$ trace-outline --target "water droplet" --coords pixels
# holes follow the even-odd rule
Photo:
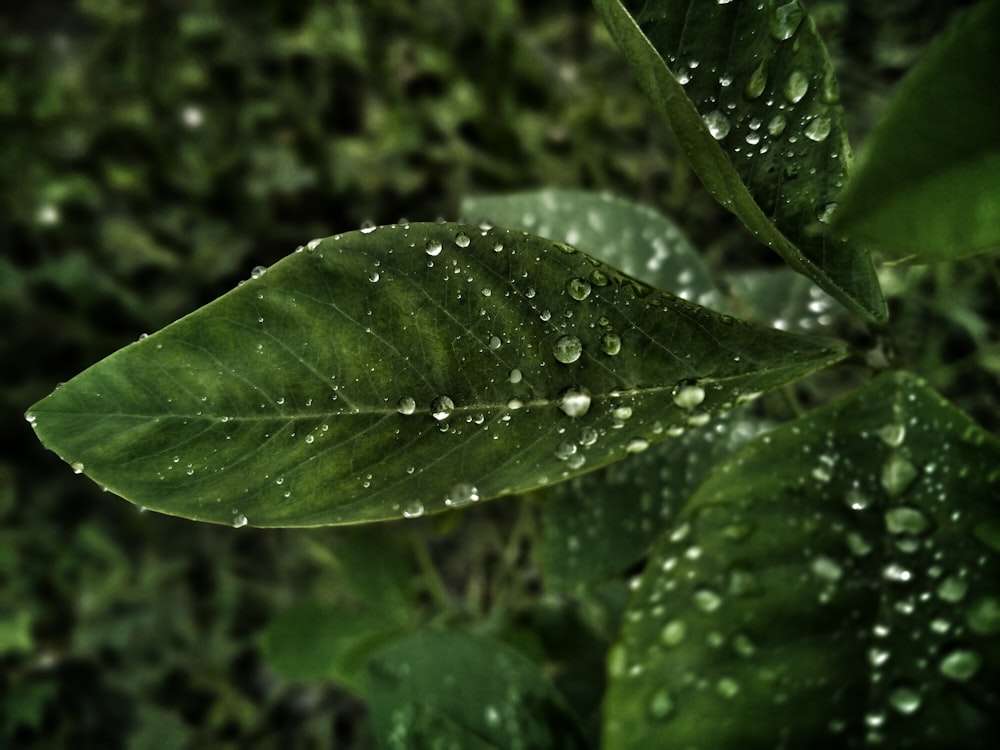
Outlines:
[[[461,248],[467,248],[471,244],[471,240],[468,235],[463,232],[460,232],[455,236],[454,241],[456,245]]]
[[[696,590],[693,595],[693,599],[696,606],[704,612],[709,613],[713,612],[721,606],[722,602],[722,597],[715,591],[707,587],[701,587]]]
[[[841,566],[834,560],[825,556],[818,556],[811,562],[811,571],[818,577],[831,582],[836,582],[842,577],[843,573]]]
[[[258,265],[253,268],[251,272],[251,279],[258,279],[266,273],[267,267]]]
[[[577,446],[571,442],[563,441],[558,444],[555,451],[555,456],[560,460],[568,460],[569,458],[577,453]]]
[[[737,696],[740,691],[740,686],[738,682],[732,678],[723,676],[719,679],[716,685],[716,690],[719,695],[727,699],[731,699]]]
[[[585,388],[578,386],[571,386],[560,393],[558,400],[559,408],[567,415],[574,418],[583,416],[589,411],[592,399],[590,394]]]
[[[427,240],[425,247],[425,251],[428,256],[437,256],[441,253],[443,246],[439,240],[435,239]]]
[[[615,408],[612,413],[616,420],[624,421],[629,419],[632,417],[633,411],[631,407],[627,406],[621,406]]]
[[[763,92],[766,86],[767,78],[767,61],[763,59],[751,74],[744,88],[744,96],[751,101],[757,99]]]
[[[591,272],[590,279],[595,286],[602,287],[607,286],[610,282],[609,275],[600,269],[596,269]]]
[[[567,291],[571,298],[578,301],[583,301],[591,294],[592,288],[591,284],[587,280],[579,278],[573,278],[568,281],[566,287]]]
[[[686,625],[683,620],[673,619],[664,625],[660,633],[660,639],[663,644],[671,647],[679,645],[686,638]]]
[[[582,356],[582,345],[580,341],[577,337],[570,335],[565,335],[556,340],[553,346],[553,356],[560,362],[566,364],[576,362]]]
[[[797,0],[793,0],[783,4],[775,6],[769,16],[769,25],[772,37],[777,41],[784,41],[792,37],[797,31],[802,22],[804,13]]]
[[[615,356],[621,351],[621,339],[616,333],[606,333],[601,340],[601,348],[604,353],[610,356]]]
[[[826,117],[814,117],[807,125],[804,131],[806,137],[815,142],[821,142],[825,140],[831,131],[831,121]]]
[[[365,234],[369,234],[375,231],[377,227],[375,223],[370,220],[366,220],[361,224],[360,229],[361,233]]]
[[[691,410],[703,403],[706,394],[704,389],[695,383],[688,381],[682,381],[675,386],[673,390],[673,401],[679,407],[686,410]]]
[[[425,510],[423,504],[417,500],[412,500],[402,507],[402,515],[406,518],[416,518],[422,516]]]
[[[231,524],[233,528],[240,528],[244,527],[248,525],[248,520],[247,516],[236,511]]]
[[[453,400],[447,396],[439,396],[432,401],[431,410],[433,418],[438,421],[442,421],[448,418],[455,407]]]
[[[969,626],[974,632],[985,635],[992,635],[1000,632],[1000,600],[992,596],[985,596],[976,600],[966,611],[966,619]]]
[[[662,688],[654,693],[650,701],[649,708],[649,713],[652,718],[661,720],[669,717],[674,712],[674,700],[672,694],[666,688]]]
[[[921,695],[913,688],[906,685],[901,685],[894,688],[889,695],[889,701],[892,707],[901,714],[908,715],[914,713],[920,708],[921,702]]]
[[[491,337],[488,343],[490,349],[495,350],[499,349],[502,345],[502,340],[497,336],[491,336]]]
[[[451,507],[459,507],[479,500],[480,496],[478,490],[474,485],[464,482],[460,482],[453,486],[446,497],[445,504]]]
[[[411,397],[401,397],[397,403],[397,412],[403,415],[412,415],[416,409],[416,401]]]
[[[800,70],[793,70],[789,76],[784,88],[784,93],[788,101],[794,104],[802,100],[808,91],[809,87],[808,78]]]
[[[649,441],[642,438],[633,438],[626,444],[626,452],[632,454],[641,453],[649,448]]]
[[[778,137],[785,130],[787,120],[783,114],[779,113],[770,119],[767,126],[768,132],[772,137]]]
[[[80,474],[84,472],[85,468],[84,464],[81,462],[74,462],[70,464],[72,469],[75,474]]]
[[[729,120],[723,113],[718,110],[714,110],[704,115],[703,119],[711,135],[717,140],[722,140],[729,134],[731,127]]]
[[[966,648],[956,648],[941,659],[938,666],[942,675],[956,681],[965,681],[973,677],[981,667],[982,659],[978,653]]]
[[[499,727],[501,720],[501,714],[495,707],[490,705],[485,708],[484,713],[484,718],[487,725],[493,728]]]
[[[599,433],[595,430],[591,428],[587,428],[581,432],[579,440],[580,445],[585,446],[589,446],[595,444],[599,438]]]
[[[306,245],[307,251],[312,252],[316,250],[320,245],[323,241],[323,238],[316,238],[309,241]]]
[[[930,527],[930,521],[924,512],[915,507],[899,506],[887,510],[885,514],[886,529],[892,534],[904,534],[919,535],[927,531]]]
[[[514,368],[509,371],[508,376],[508,381],[513,384],[517,384],[521,382],[523,378],[523,374],[521,370],[517,368]]]
[[[918,475],[918,470],[910,461],[898,454],[893,454],[884,464],[881,477],[881,482],[887,493],[891,496],[897,496],[901,494],[911,485]]]
[[[962,600],[967,592],[968,588],[967,582],[958,576],[949,576],[941,581],[937,588],[936,592],[939,598],[950,603],[956,603]]]

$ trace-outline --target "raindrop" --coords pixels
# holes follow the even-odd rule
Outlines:
[[[809,83],[807,77],[800,70],[793,70],[789,76],[784,88],[784,93],[789,102],[794,103],[801,101],[808,91],[809,87]]]
[[[719,695],[725,698],[730,699],[734,698],[739,693],[740,689],[739,683],[731,677],[721,677],[716,684],[716,689]]]
[[[323,238],[316,238],[309,241],[306,245],[307,251],[312,252],[316,250],[323,241]]]
[[[447,396],[439,396],[434,399],[431,404],[431,410],[433,418],[438,421],[442,421],[448,418],[455,407],[453,400]]]
[[[967,592],[968,588],[966,581],[959,577],[955,576],[949,576],[941,581],[937,588],[936,592],[939,598],[950,603],[956,603],[962,600]]]
[[[484,718],[488,726],[495,728],[499,727],[501,720],[501,713],[493,706],[486,706],[484,713]]]
[[[797,0],[791,1],[775,7],[769,17],[769,24],[772,37],[777,41],[784,41],[794,36],[802,22],[804,14]]]
[[[674,700],[672,694],[666,688],[662,688],[653,695],[649,705],[649,712],[651,717],[655,719],[664,719],[669,717],[674,711]]]
[[[966,619],[969,626],[974,632],[985,635],[992,635],[1000,632],[1000,600],[992,596],[985,596],[980,598],[969,607],[966,613]]]
[[[575,444],[565,441],[558,444],[555,451],[555,456],[560,460],[566,460],[577,453],[577,447]]]
[[[586,389],[580,386],[571,386],[560,393],[558,401],[559,408],[567,415],[574,418],[583,416],[589,411],[591,404],[591,395]]]
[[[772,137],[777,137],[783,132],[786,126],[786,117],[780,113],[770,119],[767,126],[768,132]]]
[[[496,336],[492,336],[489,341],[488,345],[491,350],[496,350],[500,348],[502,344],[502,340]]]
[[[594,444],[599,440],[599,435],[597,431],[591,428],[587,428],[582,431],[578,442],[583,446],[589,446]]]
[[[402,515],[406,518],[416,518],[422,516],[425,510],[423,504],[417,500],[413,500],[404,505],[402,511]]]
[[[682,381],[675,386],[673,390],[673,401],[679,407],[686,410],[691,410],[702,404],[705,398],[705,390],[700,386],[690,381]]]
[[[671,647],[679,645],[686,638],[686,626],[683,620],[673,619],[664,625],[660,633],[660,639],[663,644]]]
[[[649,441],[642,438],[632,438],[626,446],[626,452],[632,454],[641,453],[649,448]]]
[[[854,510],[864,510],[870,503],[870,498],[867,496],[857,488],[851,488],[846,494],[844,500],[848,507]]]
[[[370,234],[376,230],[376,224],[370,220],[366,220],[361,224],[360,229],[361,233],[366,234]]]
[[[731,125],[729,121],[723,113],[718,110],[714,110],[704,115],[703,119],[712,137],[718,140],[724,139],[730,131]]]
[[[514,368],[509,371],[508,376],[508,381],[512,384],[517,384],[521,382],[523,378],[523,374],[521,370],[517,368]]]
[[[479,500],[480,496],[477,488],[470,483],[460,482],[453,486],[446,497],[445,504],[451,507],[459,507]]]
[[[834,560],[828,557],[822,556],[818,556],[812,560],[811,568],[813,573],[818,577],[831,582],[836,582],[842,577],[843,571],[840,565]]]
[[[885,463],[882,470],[881,482],[887,493],[891,496],[897,496],[901,494],[911,485],[918,475],[918,471],[912,463],[898,454],[893,454]]]
[[[468,235],[463,232],[460,232],[455,236],[454,241],[457,246],[461,248],[467,248],[471,244],[471,240]]]
[[[920,708],[921,702],[921,695],[913,688],[906,685],[901,685],[894,688],[889,695],[889,701],[893,708],[900,713],[907,715],[914,713]]]
[[[601,340],[601,347],[603,352],[608,355],[611,356],[617,355],[621,349],[621,339],[616,333],[606,333]]]
[[[633,413],[632,407],[627,406],[621,406],[615,408],[612,413],[615,419],[623,421],[630,419]]]
[[[570,335],[565,335],[556,340],[553,346],[553,356],[560,362],[566,364],[576,362],[582,356],[582,345],[580,341],[577,337]]]
[[[380,275],[378,271],[373,271],[368,277],[370,282],[375,283],[380,280]]]
[[[258,279],[266,273],[267,267],[258,265],[253,268],[251,272],[251,279]]]
[[[942,675],[956,681],[965,681],[973,677],[978,671],[982,663],[982,657],[977,653],[967,648],[957,648],[942,658],[938,666]]]
[[[696,606],[704,612],[709,613],[713,612],[721,606],[722,602],[722,598],[718,593],[708,587],[703,587],[696,590],[693,595],[693,599]]]
[[[765,88],[767,79],[767,60],[762,60],[760,64],[756,67],[747,81],[744,90],[744,96],[751,101],[757,99],[763,92]]]
[[[578,301],[583,301],[591,294],[592,288],[590,282],[580,278],[573,278],[568,281],[566,287],[567,291],[571,298]]]
[[[428,256],[437,256],[441,253],[443,246],[439,240],[435,239],[427,240],[425,247],[425,251]]]
[[[74,462],[70,465],[72,469],[75,474],[80,474],[84,472],[85,468],[84,464],[81,462]]]
[[[816,117],[809,122],[804,131],[806,137],[815,142],[821,142],[825,140],[831,131],[831,123],[829,119],[825,117]]]
[[[416,401],[411,397],[406,396],[399,399],[397,403],[397,412],[403,415],[412,415],[416,409]]]
[[[886,510],[885,517],[886,527],[890,534],[904,534],[919,535],[927,531],[930,527],[930,521],[924,512],[914,507],[900,506]]]
[[[247,516],[236,511],[231,524],[233,528],[240,528],[244,527],[248,525],[248,520]]]

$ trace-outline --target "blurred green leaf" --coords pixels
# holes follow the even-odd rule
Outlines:
[[[522,230],[550,240],[567,243],[655,288],[707,307],[719,309],[721,300],[705,264],[675,222],[653,209],[608,194],[588,191],[549,189],[504,195],[467,198],[462,202],[462,211],[469,219],[484,219],[503,227]]]
[[[622,639],[610,654],[605,740],[608,748],[688,746],[719,748],[770,747],[854,747],[866,744],[916,748],[991,747],[997,731],[1000,697],[1000,441],[979,428],[915,376],[895,372],[884,375],[843,400],[758,438],[725,461],[704,483],[653,554],[626,613]]]
[[[742,400],[843,358],[841,342],[811,339],[751,326],[654,290],[571,248],[519,232],[442,224],[416,224],[361,231],[315,242],[189,316],[101,361],[32,407],[29,417],[43,443],[97,482],[141,506],[180,516],[235,525],[317,525],[419,515],[552,483],[642,450],[666,436],[670,426],[702,422]]]
[[[830,236],[825,223],[845,180],[851,155],[844,126],[836,79],[824,46],[800,1],[769,0],[765,3],[710,2],[594,0],[596,6],[658,112],[668,121],[702,181],[718,200],[791,265],[851,309],[875,320],[886,319],[887,311],[868,251]]]
[[[919,262],[954,259],[1000,247],[1000,109],[996,101],[996,53],[1000,45],[1000,1],[986,0],[958,21],[901,83],[885,115],[868,142],[862,164],[850,183],[834,219],[837,229],[880,248],[895,258]]]
[[[441,633],[422,630],[388,647],[375,658],[369,669],[369,697],[376,736],[382,748],[481,748],[512,749],[585,748],[581,730],[567,709],[563,698],[551,687],[540,668],[518,652],[495,640],[456,632]]]
[[[11,614],[0,614],[0,656],[21,652],[31,652],[34,647],[34,641],[31,630],[32,624],[31,613],[26,610]]]
[[[785,268],[751,271],[728,274],[724,281],[731,300],[730,309],[741,318],[781,330],[798,333],[825,334],[832,332],[834,323],[845,315],[843,308],[837,305],[835,300],[808,279]]]

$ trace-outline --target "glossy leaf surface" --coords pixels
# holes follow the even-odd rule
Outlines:
[[[523,655],[500,642],[463,633],[420,631],[388,647],[374,660],[369,669],[369,697],[376,735],[382,748],[518,748],[571,750],[586,747],[583,735],[558,692],[551,686],[538,666]]]
[[[484,219],[503,227],[523,230],[544,238],[569,244],[657,289],[720,311],[720,296],[702,259],[677,225],[667,217],[651,208],[604,193],[570,190],[541,190],[514,194],[469,198],[463,201],[462,211],[471,218]]]
[[[726,461],[706,480],[654,552],[630,603],[621,640],[609,657],[611,680],[607,701],[606,747],[852,747],[869,746],[931,748],[992,746],[1000,711],[1000,444],[913,375],[888,373],[843,400],[756,439]]]
[[[750,326],[650,288],[564,245],[517,232],[448,224],[416,224],[349,233],[313,243],[193,314],[111,355],[36,404],[28,415],[44,444],[108,489],[147,508],[200,520],[267,526],[348,523],[418,515],[546,485],[623,457],[665,437],[669,426],[707,420],[709,415],[842,358],[843,345]]]
[[[1000,247],[1000,111],[996,99],[996,56],[1000,43],[1000,2],[989,0],[961,19],[904,80],[864,152],[864,160],[850,184],[836,216],[837,227],[901,259],[922,262],[957,258]]]
[[[668,121],[701,180],[722,204],[738,216],[759,239],[780,254],[791,265],[851,309],[880,321],[888,315],[868,251],[830,236],[826,222],[846,179],[851,154],[845,131],[837,84],[822,41],[799,1],[765,3],[595,0],[596,6],[658,112]]]

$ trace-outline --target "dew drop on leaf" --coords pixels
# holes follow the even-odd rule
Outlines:
[[[918,475],[918,470],[910,461],[898,454],[893,454],[885,463],[882,471],[881,482],[887,493],[891,496],[897,496],[903,493],[911,485]]]
[[[601,347],[603,352],[608,355],[611,356],[617,355],[621,350],[621,339],[616,333],[606,333],[601,340]]]
[[[905,506],[899,506],[887,510],[885,516],[886,528],[890,534],[902,534],[919,535],[927,531],[930,527],[930,521],[926,514],[918,508]]]
[[[720,110],[714,110],[704,115],[704,121],[712,137],[719,141],[723,139],[730,133],[731,125],[727,117]]]
[[[361,233],[366,234],[370,234],[376,230],[376,224],[370,220],[366,220],[361,224],[360,229]]]
[[[423,515],[425,509],[422,503],[417,500],[412,500],[402,507],[402,515],[406,518],[417,518]]]
[[[467,248],[471,244],[471,240],[468,235],[463,232],[460,232],[455,236],[454,241],[457,246],[461,248]]]
[[[753,101],[760,97],[765,88],[767,80],[767,61],[763,59],[751,74],[744,88],[744,95],[747,100]]]
[[[591,284],[587,280],[579,278],[573,278],[568,281],[566,287],[568,293],[571,298],[578,301],[583,301],[591,294],[592,288]]]
[[[982,657],[977,653],[967,648],[956,648],[942,658],[938,665],[940,673],[947,678],[960,682],[969,680],[977,673],[982,663]]]
[[[84,464],[81,462],[74,462],[70,464],[72,469],[75,474],[80,474],[84,472],[85,468]]]
[[[480,497],[478,490],[474,485],[465,482],[461,482],[454,485],[448,493],[444,503],[450,507],[460,507],[470,503],[478,501]]]
[[[443,246],[439,240],[433,239],[427,242],[425,246],[425,251],[428,256],[437,256],[441,253]]]
[[[674,700],[672,695],[669,690],[665,688],[661,688],[654,693],[650,701],[649,708],[649,713],[652,718],[661,720],[669,717],[674,712]]]
[[[687,630],[683,620],[673,619],[664,625],[660,633],[660,639],[663,644],[671,647],[676,646],[685,639]]]
[[[921,705],[921,696],[914,688],[908,685],[898,685],[890,692],[889,699],[890,703],[895,710],[901,714],[908,715],[917,711]]]
[[[254,267],[251,272],[251,279],[258,279],[266,273],[267,269],[265,266],[259,266]]]
[[[559,408],[567,415],[574,418],[583,416],[589,411],[591,404],[591,395],[587,389],[577,386],[572,386],[561,392],[558,399]]]
[[[802,22],[804,14],[797,0],[792,0],[782,4],[774,6],[769,16],[769,25],[771,34],[775,41],[785,41],[794,36]]]
[[[508,376],[508,381],[512,384],[517,384],[523,381],[523,374],[521,370],[517,368],[514,368],[509,371]]]
[[[569,364],[577,361],[582,356],[582,345],[579,339],[575,336],[569,335],[565,335],[556,340],[553,346],[553,354],[557,361],[565,364]]]
[[[412,415],[416,409],[416,401],[411,397],[401,397],[397,403],[397,412],[403,415]]]
[[[966,620],[969,626],[974,632],[985,635],[993,635],[1000,632],[1000,600],[992,596],[984,596],[972,603],[966,612]]]
[[[431,410],[433,418],[438,421],[442,421],[448,418],[455,407],[453,400],[447,396],[439,396],[432,401]]]
[[[679,407],[686,410],[690,410],[695,408],[703,402],[705,398],[705,390],[700,386],[695,383],[687,382],[678,383],[674,388],[673,393],[673,401]]]
[[[809,83],[805,74],[798,70],[793,70],[790,74],[783,90],[788,101],[793,104],[801,101],[808,91],[809,87]]]
[[[241,513],[236,512],[233,518],[231,525],[235,528],[240,528],[244,527],[248,525],[248,520],[247,516]]]
[[[819,116],[812,119],[803,130],[806,137],[815,142],[821,142],[825,140],[831,131],[831,121],[826,117]]]

